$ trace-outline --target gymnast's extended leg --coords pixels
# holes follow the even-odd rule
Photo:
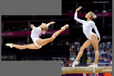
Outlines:
[[[63,26],[60,30],[59,30],[54,33],[50,38],[45,39],[41,39],[37,40],[37,42],[39,46],[43,46],[51,42],[61,33],[68,28],[68,25]]]
[[[100,54],[99,53],[98,47],[99,41],[98,43],[97,35],[96,34],[92,34],[92,43],[94,48],[95,54],[95,60],[94,64],[97,65]]]
[[[21,50],[26,49],[41,49],[37,47],[36,46],[34,43],[22,45],[15,44],[11,43],[7,43],[6,46],[10,46],[12,48],[13,47]]]
[[[86,40],[84,44],[82,45],[78,54],[76,58],[73,63],[72,67],[76,67],[74,66],[78,64],[78,62],[79,58],[80,59],[83,54],[85,48],[89,47],[91,44],[91,40]]]

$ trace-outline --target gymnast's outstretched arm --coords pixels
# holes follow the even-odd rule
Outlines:
[[[82,23],[83,25],[84,20],[82,20],[77,17],[77,13],[82,7],[80,5],[80,7],[76,9],[74,16],[74,19],[80,23]]]
[[[50,25],[55,23],[56,22],[52,21],[46,24],[49,28]],[[32,29],[35,28],[34,24],[31,24],[30,26]],[[40,27],[39,25],[38,27]]]
[[[7,43],[6,46],[10,46],[8,47],[13,48],[14,47],[21,50],[28,49],[39,49],[41,48],[37,47],[36,46],[34,43],[21,45],[19,44]]]
[[[30,26],[32,29],[35,28],[34,24],[31,24]]]
[[[52,21],[48,23],[47,24],[48,28],[50,25],[55,23],[56,22]]]

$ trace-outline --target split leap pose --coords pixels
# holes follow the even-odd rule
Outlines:
[[[61,33],[68,28],[69,25],[67,23],[65,26],[61,27],[61,29],[55,32],[50,38],[42,39],[39,37],[43,34],[45,34],[48,29],[48,28],[50,25],[56,23],[52,21],[53,22],[50,22],[46,24],[47,23],[42,23],[39,27],[35,27],[32,23],[30,26],[32,28],[31,35],[30,35],[33,42],[34,43],[29,44],[21,45],[11,43],[7,43],[6,46],[9,46],[11,49],[13,47],[21,50],[26,49],[39,49],[43,46],[51,42]]]

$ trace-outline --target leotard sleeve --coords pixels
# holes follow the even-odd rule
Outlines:
[[[96,26],[94,22],[92,22],[92,24],[96,34],[97,34],[98,38],[100,38],[100,35]]]
[[[74,19],[80,23],[82,23],[83,25],[84,20],[79,19],[77,16],[77,11],[74,15]]]

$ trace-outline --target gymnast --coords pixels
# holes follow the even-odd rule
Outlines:
[[[87,67],[97,67],[97,65],[100,54],[99,55],[98,45],[100,41],[101,40],[100,35],[94,22],[94,21],[91,20],[94,19],[97,17],[92,11],[88,12],[85,16],[86,19],[87,17],[87,21],[79,19],[77,16],[77,12],[82,8],[80,5],[80,7],[76,9],[74,17],[75,20],[84,25],[82,25],[83,31],[83,32],[87,38],[87,39],[81,47],[79,52],[77,56],[72,65],[72,67],[76,67],[74,66],[79,64],[79,60],[82,55],[83,55],[84,49],[85,49],[91,45],[92,44],[94,48],[95,54],[95,62],[91,65]],[[95,31],[95,33],[92,32],[92,29],[96,30]]]
[[[11,47],[9,48],[13,48],[13,47],[21,50],[26,49],[39,49],[43,46],[51,42],[61,33],[68,28],[69,25],[67,23],[65,26],[61,27],[61,29],[55,32],[50,38],[42,39],[39,37],[43,34],[45,34],[48,29],[48,28],[50,25],[55,23],[56,22],[52,21],[50,22],[46,24],[47,23],[42,23],[40,26],[36,27],[32,24],[30,26],[32,29],[31,34],[31,38],[33,42],[34,43],[29,44],[21,45],[10,43],[8,43],[5,45]]]

